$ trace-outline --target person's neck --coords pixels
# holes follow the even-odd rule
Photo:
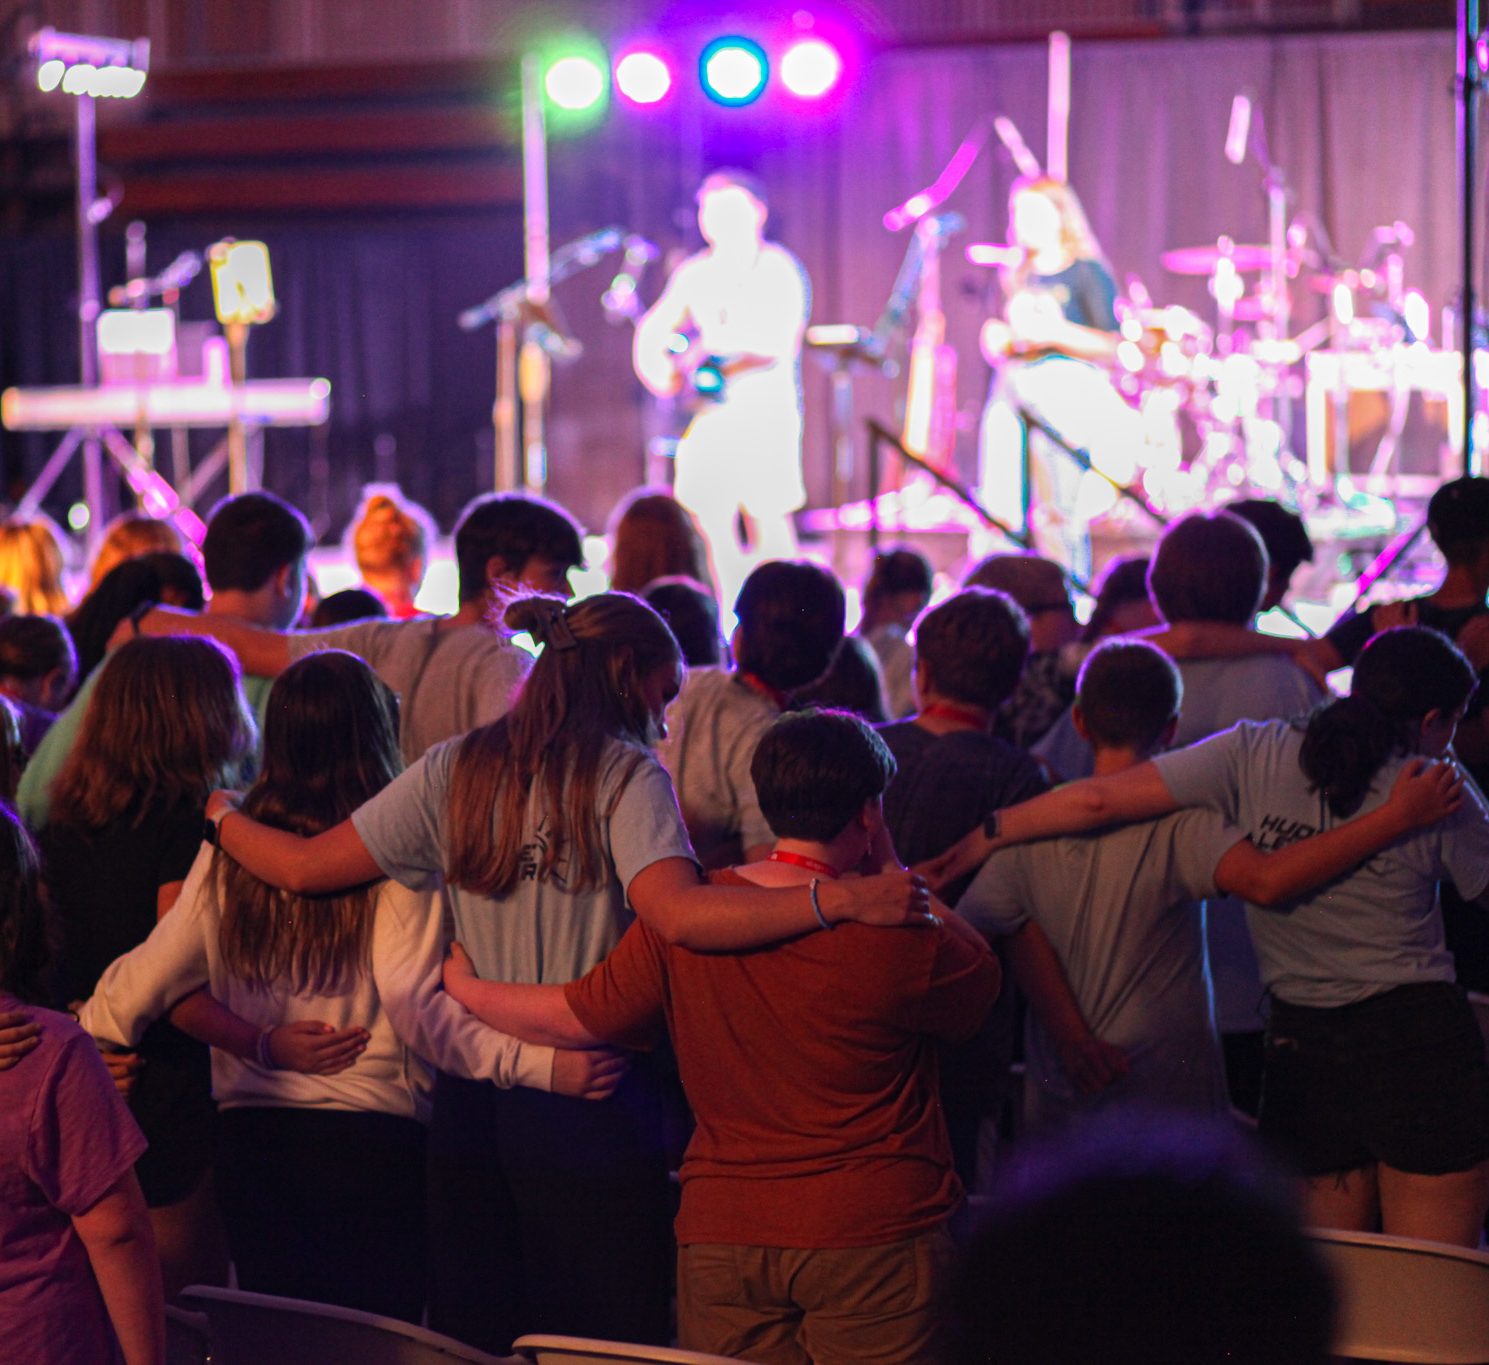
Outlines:
[[[442,619],[445,627],[454,627],[482,625],[493,619],[497,613],[496,605],[487,597],[483,596],[462,602],[454,615]]]
[[[1075,260],[1063,245],[1058,244],[1033,251],[1030,258],[1034,273],[1041,276],[1059,274],[1073,265]]]
[[[790,694],[774,686],[754,673],[741,669],[736,669],[734,675],[740,683],[751,691],[771,702],[779,711],[784,711],[790,706]]]
[[[1094,746],[1092,775],[1098,777],[1112,776],[1148,760],[1151,754],[1130,748],[1112,748]]]
[[[1483,603],[1488,586],[1482,574],[1469,565],[1450,565],[1447,570],[1439,587],[1429,598],[1437,607],[1447,610],[1459,607],[1473,606]]]
[[[266,629],[277,629],[273,602],[266,593],[234,589],[215,591],[204,607],[203,615],[227,617]]]
[[[916,725],[935,735],[966,731],[987,732],[991,729],[994,717],[991,709],[943,697],[932,691],[923,699],[915,720]]]
[[[853,842],[850,830],[829,843],[787,838],[778,839],[772,849],[772,857],[767,860],[775,871],[776,878],[785,884],[804,884],[816,878],[841,874],[857,866],[862,856],[848,845]],[[832,868],[832,873],[824,872],[823,868]]]
[[[743,271],[753,267],[761,255],[764,245],[764,239],[757,239],[749,242],[732,243],[725,247],[715,245],[710,250],[715,261],[732,269]]]

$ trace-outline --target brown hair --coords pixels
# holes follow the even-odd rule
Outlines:
[[[153,809],[178,803],[202,803],[213,788],[227,781],[252,746],[255,732],[239,684],[239,667],[231,654],[211,639],[192,637],[141,638],[126,643],[105,663],[88,704],[77,741],[57,779],[52,798],[52,819],[59,824],[98,830],[128,815],[137,827]]]
[[[298,660],[275,682],[266,711],[261,775],[244,800],[244,812],[269,825],[308,837],[335,826],[388,784],[400,771],[397,702],[392,692],[362,660],[342,651],[322,651]],[[288,977],[293,991],[323,993],[345,986],[368,968],[376,886],[362,886],[335,896],[308,898],[272,887],[256,878],[233,859],[218,852],[214,870],[220,879],[223,910],[219,941],[224,966],[235,975],[261,988]]]
[[[538,875],[553,877],[559,867],[570,890],[601,886],[607,874],[602,825],[654,739],[653,719],[640,690],[643,680],[665,665],[682,666],[678,644],[659,614],[629,594],[607,592],[568,607],[558,598],[529,595],[507,607],[504,622],[514,631],[528,631],[544,648],[509,715],[466,736],[456,755],[449,796],[450,842],[446,881],[491,898],[508,892],[518,879],[530,801],[539,802],[548,816],[550,837],[539,855]],[[608,770],[614,740],[630,749],[609,807],[600,809],[599,792]]]
[[[1148,589],[1154,605],[1168,625],[1188,621],[1216,621],[1248,625],[1263,599],[1269,566],[1264,543],[1252,524],[1226,511],[1210,513],[1192,513],[1171,524],[1163,533],[1148,568]]]
[[[29,521],[8,520],[0,524],[0,584],[9,589],[15,597],[15,611],[26,614],[64,614],[69,606],[62,584],[63,560],[60,534],[48,518],[39,516]]]
[[[996,710],[1012,695],[1019,683],[1030,652],[1029,622],[1023,610],[1010,594],[975,585],[962,590],[920,617],[915,627],[915,659],[923,666],[930,689],[948,700]]]
[[[620,505],[612,530],[612,589],[638,594],[656,579],[667,577],[686,577],[707,585],[712,582],[706,547],[692,515],[670,495],[643,488]]]
[[[155,552],[181,554],[184,547],[179,533],[170,523],[141,512],[126,512],[111,520],[92,564],[89,587],[90,592],[115,567],[126,560]]]
[[[1036,194],[1048,201],[1059,214],[1062,248],[1072,261],[1091,260],[1107,265],[1105,256],[1077,194],[1068,183],[1048,176],[1021,177],[1013,183],[1009,196],[1010,217],[1015,199],[1021,194],[1030,193]],[[1005,290],[1011,294],[1023,289],[1033,272],[1032,260],[1026,257],[1005,276]]]

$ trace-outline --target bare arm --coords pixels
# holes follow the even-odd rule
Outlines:
[[[998,837],[992,839],[980,825],[943,854],[918,867],[936,890],[977,869],[998,848],[1031,840],[1081,832],[1165,815],[1178,807],[1153,762],[1145,762],[1115,774],[1069,783],[998,812]]]
[[[1215,878],[1218,889],[1264,907],[1285,904],[1334,880],[1405,835],[1438,822],[1454,811],[1462,800],[1463,779],[1452,764],[1414,759],[1402,768],[1386,803],[1333,829],[1290,844],[1271,853],[1262,853],[1244,839],[1231,848],[1217,865]]]
[[[30,1018],[24,1010],[0,1012],[0,1071],[8,1070],[15,1066],[26,1053],[34,1049],[40,1043],[41,1025]]]
[[[136,1176],[130,1169],[89,1210],[71,1220],[85,1248],[127,1365],[160,1365],[166,1359],[162,1276],[148,1213]]]
[[[257,822],[234,807],[229,795],[215,792],[208,805],[208,816],[219,821],[219,845],[258,879],[299,894],[321,894],[371,882],[384,875],[349,819],[316,836],[307,838]]]
[[[1123,1050],[1099,1038],[1091,1029],[1070,986],[1059,956],[1042,929],[1032,919],[1002,941],[1011,972],[1029,1000],[1030,1008],[1057,1048],[1066,1073],[1082,1093],[1097,1093],[1130,1072],[1130,1062]]]
[[[476,976],[473,963],[459,943],[452,943],[444,965],[443,980],[446,992],[485,1024],[524,1041],[568,1049],[600,1046],[604,1042],[587,1031],[570,1008],[563,986],[509,983],[486,980]]]
[[[291,661],[287,634],[255,626],[228,616],[194,613],[167,607],[157,607],[139,621],[139,633],[155,636],[189,634],[212,638],[232,650],[237,656],[245,673],[262,677],[276,677],[288,667]]]
[[[748,886],[715,886],[704,882],[690,859],[671,857],[653,863],[633,878],[627,890],[631,905],[642,920],[666,941],[697,951],[727,951],[760,947],[820,930],[807,887],[771,888]],[[818,895],[824,918],[831,924],[848,919],[883,926],[927,922],[929,902],[923,879],[901,870],[872,877],[819,882]]]
[[[1286,655],[1324,687],[1327,674],[1344,666],[1345,661],[1331,641],[1324,637],[1305,639],[1271,636],[1240,625],[1221,622],[1186,621],[1138,632],[1142,637],[1177,660],[1248,657],[1263,654]]]

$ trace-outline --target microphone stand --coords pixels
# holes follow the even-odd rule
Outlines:
[[[1475,474],[1474,423],[1476,404],[1475,346],[1476,302],[1474,279],[1478,264],[1475,251],[1476,167],[1479,98],[1484,84],[1484,73],[1480,69],[1477,50],[1480,30],[1480,0],[1458,0],[1458,61],[1456,91],[1459,108],[1458,143],[1461,180],[1462,241],[1461,336],[1463,397],[1463,474]]]

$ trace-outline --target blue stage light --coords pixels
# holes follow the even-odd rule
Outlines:
[[[769,76],[769,63],[765,51],[759,43],[743,36],[728,36],[715,39],[706,46],[700,58],[700,79],[706,94],[717,103],[727,106],[743,106],[754,102],[764,92]]]

